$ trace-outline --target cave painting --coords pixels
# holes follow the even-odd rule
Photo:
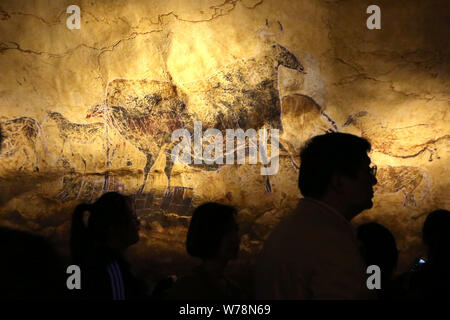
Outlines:
[[[280,130],[280,144],[289,157],[294,168],[299,169],[298,154],[303,143],[313,136],[331,131],[340,131],[350,127],[358,129],[361,135],[371,142],[373,150],[397,158],[413,158],[425,152],[429,152],[429,160],[440,159],[436,142],[449,139],[449,135],[437,136],[431,125],[422,123],[400,128],[387,127],[380,117],[368,111],[361,111],[350,115],[345,123],[340,127],[335,122],[313,98],[302,94],[292,94],[281,97],[279,87],[279,70],[281,66],[306,75],[303,65],[291,51],[268,37],[264,28],[260,30],[265,48],[253,57],[238,60],[222,67],[208,77],[187,82],[181,82],[144,79],[113,79],[106,85],[104,101],[91,107],[86,114],[86,118],[95,121],[87,124],[72,122],[61,113],[48,110],[42,125],[34,118],[24,117],[2,121],[2,158],[23,158],[22,168],[37,172],[43,155],[50,155],[45,143],[50,138],[43,133],[52,125],[62,144],[57,159],[51,163],[64,170],[60,190],[56,197],[60,201],[80,200],[89,202],[108,191],[136,193],[135,204],[142,214],[153,208],[185,215],[192,207],[193,189],[182,186],[170,186],[170,177],[173,165],[169,152],[178,142],[171,140],[172,131],[183,128],[193,133],[195,121],[201,121],[203,129],[214,128],[219,130],[226,140],[226,129],[256,130],[263,128]],[[429,178],[426,171],[417,167],[396,167],[386,166],[379,169],[378,193],[393,194],[400,192],[404,195],[403,205],[417,206],[417,189],[423,189],[422,201],[429,192]],[[114,159],[115,150],[120,146],[113,146],[110,140],[110,130],[116,133],[146,157],[142,180],[137,190],[125,190],[125,185],[108,168]],[[74,164],[73,144],[97,144],[105,152],[106,173],[92,174],[81,174]],[[149,172],[160,154],[166,155],[164,171],[169,183],[165,190],[145,190]],[[191,165],[201,170],[218,170],[220,164],[195,164]],[[423,134],[413,141],[407,138],[416,133],[417,127],[421,127]],[[266,177],[264,187],[267,192],[271,192],[271,181]],[[86,168],[86,160],[77,152]],[[249,150],[249,138],[244,147]],[[126,166],[133,166],[130,160]]]
[[[308,96],[300,94],[291,94],[283,97],[281,102],[282,108],[282,114],[283,134],[280,138],[280,142],[287,151],[294,168],[299,169],[299,155],[302,145],[309,139],[316,135],[322,134],[326,132],[335,131],[339,131],[336,123],[327,115],[323,109],[315,100]]]
[[[172,212],[176,213],[180,215],[187,215],[191,214],[191,209],[193,209],[192,203],[193,193],[193,188],[189,188],[178,186],[172,187],[166,190],[164,197],[161,204],[161,208],[165,211]]]
[[[403,206],[410,206],[417,207],[416,197],[415,196],[418,191],[419,186],[423,186],[422,191],[422,195],[419,200],[423,200],[430,194],[430,178],[428,172],[425,170],[417,167],[407,166],[401,166],[397,167],[391,166],[383,166],[378,168],[377,177],[378,182],[375,186],[375,192],[383,194],[393,194],[400,193],[404,196]]]
[[[146,193],[133,195],[134,199],[136,213],[139,217],[146,218],[150,216],[155,216],[159,212],[167,212],[174,213],[180,216],[190,216],[194,207],[192,203],[193,199],[194,189],[187,187],[177,186],[173,187],[171,186],[162,191],[163,190],[153,189]]]
[[[168,155],[174,144],[170,138],[173,131],[182,127],[193,132],[193,121],[200,120],[205,128],[214,128],[220,130],[225,137],[225,129],[258,129],[265,127],[282,130],[281,121],[281,108],[278,84],[278,70],[280,65],[304,73],[304,68],[294,54],[284,47],[272,41],[265,41],[267,48],[254,57],[240,60],[224,67],[207,78],[180,84],[168,81],[115,79],[109,82],[106,89],[105,103],[96,105],[88,111],[87,118],[104,117],[108,127],[117,132],[146,156],[143,181],[137,193],[143,193],[152,166],[161,149],[165,149]],[[169,180],[173,163],[169,156],[166,160],[165,172]],[[217,166],[202,163],[201,168],[207,170],[216,170]],[[266,181],[266,188],[270,193],[270,182]],[[111,156],[108,151],[108,162]]]
[[[162,148],[168,148],[172,145],[171,140],[171,133],[178,128],[187,127],[192,124],[191,117],[187,111],[185,103],[177,92],[177,88],[169,82],[150,80],[133,80],[117,79],[110,82],[107,87],[107,95],[104,105],[96,105],[87,113],[87,118],[96,117],[104,117],[108,127],[114,130],[146,156],[146,162],[143,182],[138,192],[143,192],[150,170]],[[164,170],[169,177],[172,163]],[[111,155],[108,150],[107,158],[109,163]]]
[[[35,172],[39,172],[39,165],[41,160],[43,148],[45,150],[42,127],[38,121],[29,117],[22,117],[3,121],[0,122],[1,134],[1,150],[0,157],[3,159],[2,164],[5,160],[12,159],[22,159],[20,165],[16,168],[19,172],[25,169]],[[41,150],[37,149],[39,144],[38,141],[39,139],[42,146]]]
[[[56,195],[56,199],[63,202],[63,201],[78,200],[85,202],[90,202],[94,201],[104,193],[113,191],[124,193],[125,191],[125,187],[118,176],[114,175],[82,175],[75,173],[70,174],[66,174],[62,179],[61,191]]]
[[[205,79],[179,84],[183,91],[188,93],[190,106],[194,113],[196,119],[200,120],[205,127],[218,129],[222,131],[233,128],[240,128],[245,130],[250,128],[257,129],[265,126],[281,130],[281,113],[278,83],[278,68],[282,66],[303,73],[304,68],[292,52],[278,44],[272,44],[269,48],[252,58],[238,61],[224,67],[216,73]],[[203,111],[205,107],[209,108],[208,112]]]
[[[112,82],[114,89],[107,98],[107,105],[94,107],[87,116],[105,116],[108,126],[115,129],[127,140],[145,154],[152,161],[164,145],[170,145],[170,131],[181,126],[189,127],[192,123],[193,114],[189,112],[185,104],[186,95],[177,92],[177,88],[169,82],[146,80],[116,80]],[[40,153],[46,152],[44,135],[45,127],[52,121],[57,127],[59,136],[63,141],[61,152],[63,154],[66,143],[77,143],[88,144],[101,141],[104,145],[106,130],[104,123],[80,124],[71,122],[58,112],[48,111],[44,127],[36,120],[29,117],[22,117],[0,122],[2,133],[2,157],[6,159],[11,158],[24,158],[23,163],[34,171],[39,171]],[[304,95],[294,94],[283,97],[281,101],[284,144],[290,155],[297,155],[300,147],[305,141],[314,135],[329,131],[338,131],[336,124],[313,99]],[[436,148],[432,149],[434,141],[446,138],[446,135],[430,141],[426,134],[420,137],[425,142],[413,143],[406,139],[401,139],[404,135],[411,134],[417,125],[403,128],[387,128],[376,115],[363,111],[350,116],[343,127],[354,126],[360,129],[362,135],[371,141],[374,150],[396,157],[408,158],[429,150],[430,158],[436,154]],[[410,166],[380,166],[378,173],[378,182],[376,192],[382,194],[403,194],[403,206],[418,206],[417,202],[425,199],[430,191],[430,177],[424,169]],[[72,167],[72,173],[66,173],[62,180],[62,186],[55,198],[61,201],[79,200],[89,202],[100,196],[104,192],[113,191],[126,192],[125,187],[116,175],[84,175],[74,172]],[[169,186],[165,191],[154,191],[144,194],[138,194],[136,200],[137,210],[144,214],[156,209],[187,216],[192,208],[193,189],[180,186]],[[69,169],[71,160],[60,156],[59,160]],[[294,166],[298,169],[298,164],[293,161]],[[152,162],[147,161],[146,169]],[[39,145],[45,146],[37,151]]]
[[[47,111],[47,120],[54,121],[58,129],[58,133],[63,142],[61,150],[61,155],[64,155],[64,150],[66,143],[70,143],[70,153],[73,154],[72,148],[72,143],[87,144],[91,144],[96,142],[100,143],[103,142],[105,134],[105,125],[101,122],[94,123],[90,124],[83,124],[75,123],[71,122],[60,113],[59,112]]]
[[[385,124],[381,117],[373,113],[366,111],[361,111],[349,116],[343,127],[354,126],[360,130],[361,136],[367,139],[371,142],[373,150],[379,152],[383,153],[392,157],[405,159],[412,158],[419,156],[426,151],[429,155],[428,159],[430,162],[434,159],[440,159],[436,144],[441,141],[450,140],[450,135],[444,135],[435,131],[433,127],[429,124],[421,123],[403,127],[390,127]],[[420,128],[420,135],[417,135],[417,128]]]

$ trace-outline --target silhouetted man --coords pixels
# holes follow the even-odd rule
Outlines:
[[[300,154],[301,161],[299,179],[299,188],[304,197],[299,202],[297,208],[276,227],[265,243],[257,262],[254,281],[255,297],[259,299],[363,299],[372,297],[366,286],[367,277],[358,245],[350,220],[364,210],[372,207],[373,187],[377,182],[375,176],[377,167],[371,167],[371,161],[367,154],[371,147],[367,140],[353,135],[341,133],[329,133],[311,138],[306,144]]]

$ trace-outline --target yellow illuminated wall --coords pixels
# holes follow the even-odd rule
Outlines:
[[[65,253],[72,210],[77,203],[92,201],[108,189],[135,195],[136,208],[144,223],[140,243],[133,248],[134,260],[144,274],[179,272],[189,260],[184,252],[184,241],[191,208],[207,200],[236,205],[243,235],[241,258],[235,266],[247,266],[275,224],[294,207],[300,195],[297,186],[299,151],[303,142],[311,136],[330,130],[353,133],[367,138],[372,144],[371,158],[378,166],[378,177],[373,208],[356,218],[354,222],[376,221],[388,227],[395,235],[401,253],[400,270],[421,252],[420,229],[427,213],[438,208],[449,209],[450,73],[449,13],[447,1],[375,1],[381,9],[381,29],[368,30],[366,8],[374,1],[279,0],[161,1],[2,1],[0,8],[0,122],[3,138],[0,155],[0,221],[2,225],[46,235]],[[201,120],[204,128],[280,128],[280,169],[268,179],[260,174],[261,165],[170,165],[171,130],[184,126],[192,132],[194,120]],[[81,29],[68,29],[66,21],[72,15],[65,10],[73,3],[81,8]]]

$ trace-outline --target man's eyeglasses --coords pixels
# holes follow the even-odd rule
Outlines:
[[[375,165],[373,165],[369,167],[369,171],[373,177],[376,177],[377,170],[377,166]]]

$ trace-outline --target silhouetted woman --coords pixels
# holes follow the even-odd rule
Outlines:
[[[389,290],[387,290],[391,284],[398,261],[398,251],[395,239],[392,233],[387,228],[376,222],[371,222],[360,225],[357,229],[357,238],[360,242],[362,246],[362,255],[365,261],[367,267],[372,265],[376,265],[380,268],[381,274],[381,290],[376,290],[376,293],[380,299],[389,299]]]
[[[130,272],[128,263],[123,258],[124,250],[139,241],[139,222],[133,210],[132,202],[130,198],[115,192],[104,193],[94,204],[81,204],[76,207],[72,217],[71,237],[70,241],[73,263],[81,267],[81,290],[77,290],[77,297],[88,299],[105,299],[122,300],[143,297],[146,291],[145,286],[136,279]],[[84,213],[90,213],[85,225]]]
[[[234,207],[213,203],[206,203],[195,209],[188,230],[186,244],[187,252],[192,256],[201,259],[201,264],[193,269],[190,275],[184,277],[177,281],[174,286],[169,292],[167,296],[170,299],[211,299],[215,300],[232,299],[239,299],[244,298],[241,290],[237,284],[225,276],[225,270],[229,261],[236,258],[239,250],[240,240],[238,226],[235,220],[235,215],[238,213]]]

